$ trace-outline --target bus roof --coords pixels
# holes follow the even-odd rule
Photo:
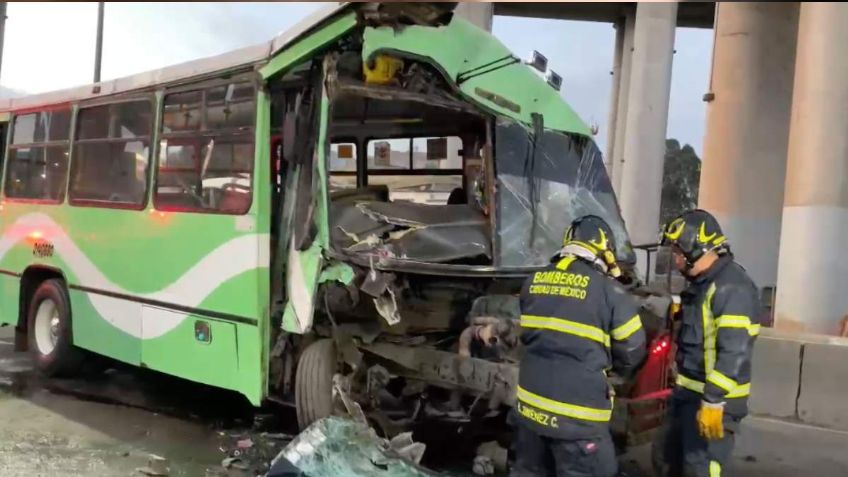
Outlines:
[[[333,15],[347,7],[349,3],[345,2],[330,5],[322,8],[311,14],[286,31],[282,32],[269,41],[213,56],[177,64],[120,78],[60,90],[14,98],[0,99],[0,112],[29,109],[106,96],[143,89],[162,84],[173,83],[200,76],[258,65],[266,62],[279,51],[315,28]]]

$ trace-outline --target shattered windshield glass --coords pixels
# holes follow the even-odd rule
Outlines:
[[[409,432],[407,436],[401,435],[391,441],[378,438],[373,429],[352,419],[337,417],[330,417],[316,422],[295,438],[273,461],[269,477],[435,477],[442,475],[430,471],[416,464],[413,460],[419,460],[424,451],[423,444],[413,443]],[[402,436],[408,438],[401,444]]]
[[[563,233],[574,218],[591,214],[603,218],[613,230],[617,246],[616,255],[620,261],[635,263],[635,258],[598,146],[589,138],[545,129],[537,138],[528,127],[513,121],[502,119],[497,124],[495,150],[498,214],[497,218],[498,264],[502,267],[527,267],[547,265],[552,256],[562,247]]]

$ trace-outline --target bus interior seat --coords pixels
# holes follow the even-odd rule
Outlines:
[[[240,188],[228,187],[223,187],[222,195],[218,210],[227,213],[243,213],[247,211],[250,206],[251,200],[251,194],[246,190]]]
[[[467,204],[467,195],[464,188],[458,187],[452,190],[447,200],[447,205],[454,205]]]

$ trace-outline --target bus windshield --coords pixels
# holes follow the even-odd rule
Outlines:
[[[596,215],[604,219],[614,231],[618,260],[633,262],[635,258],[598,146],[588,137],[545,129],[537,138],[526,126],[511,120],[499,119],[496,128],[495,155],[497,175],[497,219],[498,263],[501,267],[529,267],[546,265],[562,245],[563,233],[573,219],[586,215]]]

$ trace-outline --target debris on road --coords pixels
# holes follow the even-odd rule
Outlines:
[[[508,455],[508,451],[495,441],[490,441],[482,444],[477,448],[477,455],[474,460],[472,470],[477,475],[493,475],[497,472],[505,472],[507,469]]]
[[[163,457],[150,454],[148,461],[148,466],[136,469],[140,473],[146,476],[159,477],[167,477],[169,474],[168,460]]]
[[[472,470],[475,475],[493,475],[495,471],[493,462],[489,457],[483,456],[478,456],[474,458]]]
[[[221,463],[221,467],[228,472],[224,474],[228,476],[243,475],[247,476],[264,475],[268,472],[271,461],[292,438],[289,434],[262,432],[258,433],[248,430],[230,434],[222,433],[223,441],[219,449],[226,456]]]
[[[221,465],[224,469],[249,470],[249,466],[244,463],[241,458],[237,457],[228,457],[223,460]]]
[[[411,432],[404,432],[396,436],[389,441],[389,447],[399,454],[399,456],[416,464],[420,464],[421,460],[427,447],[422,443],[417,443],[413,441]]]
[[[375,431],[366,424],[350,418],[328,417],[314,423],[294,439],[273,461],[268,477],[332,477],[342,475],[349,477],[430,477],[439,475],[417,465],[424,453],[424,444],[412,442],[411,434],[401,434],[391,441],[378,437]]]

